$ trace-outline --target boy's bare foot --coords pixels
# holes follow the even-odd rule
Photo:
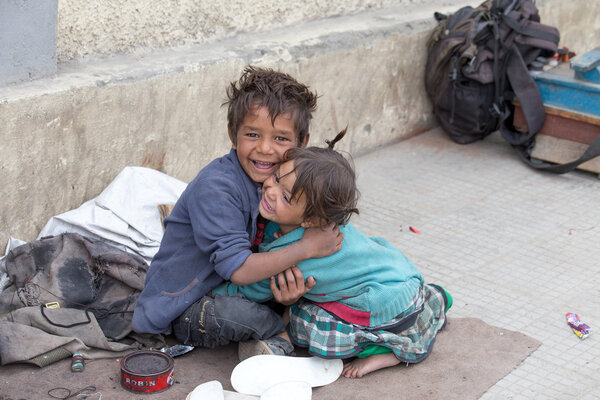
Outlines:
[[[369,373],[374,371],[399,364],[400,362],[394,355],[392,352],[387,354],[372,355],[365,358],[358,358],[345,364],[341,374],[347,378],[360,378]]]

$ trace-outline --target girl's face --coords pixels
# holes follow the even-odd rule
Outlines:
[[[261,201],[259,205],[259,212],[265,218],[278,224],[283,235],[299,227],[304,221],[304,213],[306,206],[306,199],[304,193],[293,200],[291,197],[291,191],[296,180],[296,174],[292,172],[294,166],[292,161],[282,163],[278,171],[264,181],[263,185]]]

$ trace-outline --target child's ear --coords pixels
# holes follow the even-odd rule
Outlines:
[[[301,223],[301,227],[306,228],[316,227],[320,227],[326,225],[326,221],[320,218],[316,217],[310,217],[306,219]]]
[[[301,223],[301,227],[307,229],[311,227],[311,224],[309,220],[306,220]]]
[[[237,151],[236,138],[232,133],[230,128],[228,128],[228,134],[230,139],[232,143],[232,148]]]
[[[303,148],[307,146],[309,140],[310,134],[311,133],[307,133],[304,139],[300,144],[299,142],[299,147]]]

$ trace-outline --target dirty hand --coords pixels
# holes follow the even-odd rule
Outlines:
[[[303,295],[307,293],[315,286],[316,282],[312,276],[305,281],[302,273],[298,267],[295,265],[280,273],[275,278],[274,276],[270,278],[270,286],[274,296],[275,301],[287,306],[296,303]],[[277,285],[278,282],[279,288]]]
[[[300,242],[307,246],[307,250],[310,258],[316,258],[325,257],[335,253],[341,249],[344,235],[340,230],[338,225],[333,223],[318,227],[312,227],[306,229]]]

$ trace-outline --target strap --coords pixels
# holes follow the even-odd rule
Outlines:
[[[45,310],[45,306],[41,305],[41,314],[47,321],[49,323],[54,326],[64,328],[71,328],[76,326],[83,325],[91,323],[91,319],[87,309],[83,310],[87,319],[87,321],[76,322],[72,324],[66,325],[61,324],[53,322],[46,314],[44,310]]]
[[[539,161],[534,162],[530,157],[530,149],[533,146],[519,145],[513,145],[513,147],[524,161],[530,166],[536,169],[562,174],[571,171],[581,164],[594,158],[600,155],[600,134],[577,160],[563,164],[555,164]]]
[[[555,43],[558,43],[560,38],[553,33],[532,28],[528,26],[523,25],[513,18],[512,18],[505,14],[502,14],[502,20],[512,29],[516,32],[522,35],[539,38],[540,39]]]
[[[545,113],[542,99],[538,87],[528,71],[524,61],[517,47],[513,44],[510,49],[509,58],[507,68],[507,75],[512,88],[523,110],[527,125],[528,133],[521,133],[510,129],[506,129],[505,122],[501,123],[501,132],[503,137],[512,145],[523,145],[529,143],[534,136],[541,128],[545,119]]]
[[[522,159],[530,166],[537,169],[562,174],[571,171],[581,164],[600,155],[600,136],[598,136],[586,150],[582,156],[576,160],[565,164],[554,164],[541,161],[533,162],[529,156],[534,144],[535,136],[544,123],[545,113],[540,93],[535,82],[529,73],[518,49],[513,44],[509,58],[507,72],[509,80],[522,109],[527,123],[528,133],[522,133],[510,128],[507,119],[500,124],[500,131],[502,135],[513,147]]]

